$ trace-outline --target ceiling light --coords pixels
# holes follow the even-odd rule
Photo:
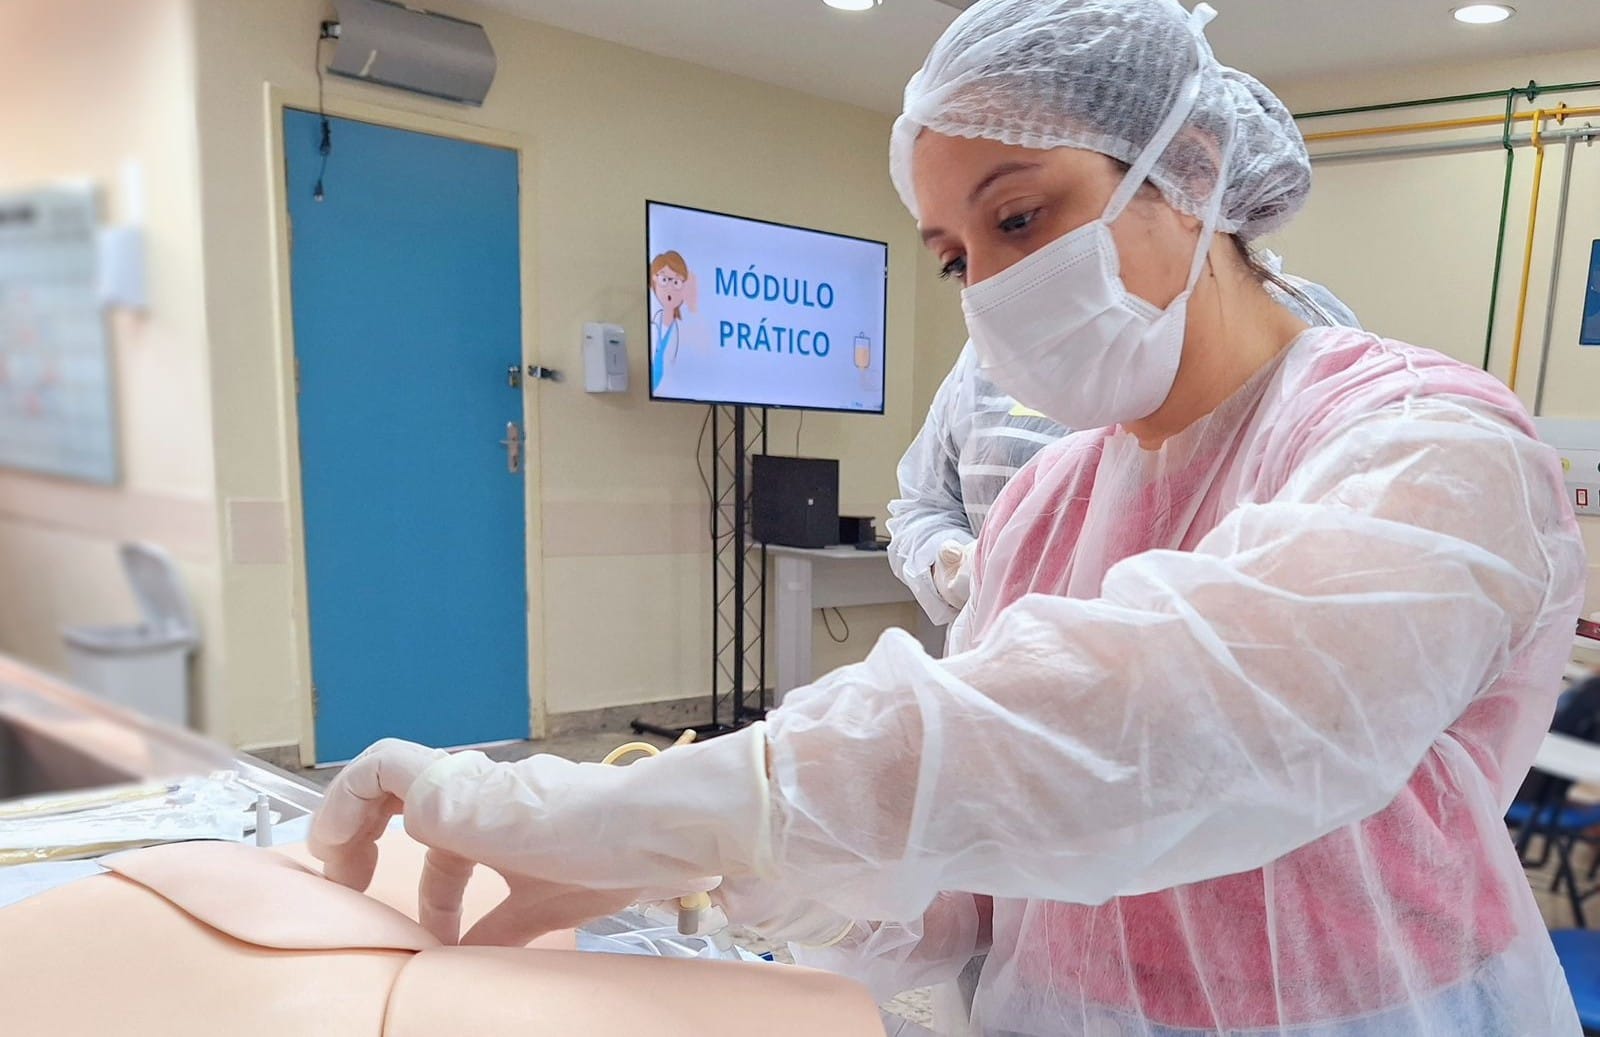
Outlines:
[[[1515,9],[1509,5],[1494,3],[1475,3],[1455,8],[1452,13],[1455,20],[1466,24],[1479,25],[1493,24],[1505,21],[1515,14]]]
[[[822,0],[826,5],[836,9],[850,11],[866,11],[882,3],[882,0]]]

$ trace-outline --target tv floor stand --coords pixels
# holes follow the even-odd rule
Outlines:
[[[766,577],[768,562],[766,545],[751,545],[749,537],[749,455],[767,451],[768,409],[733,405],[712,405],[710,419],[713,458],[709,480],[711,507],[709,529],[712,545],[711,687],[707,722],[677,727],[650,723],[640,718],[632,722],[633,732],[678,739],[689,729],[702,739],[736,731],[766,716],[769,691],[766,663]]]

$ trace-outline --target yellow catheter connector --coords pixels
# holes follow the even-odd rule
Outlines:
[[[655,746],[644,742],[630,742],[617,747],[605,756],[601,763],[605,765],[613,765],[630,755],[637,754],[645,756],[656,756],[660,754],[661,750]]]
[[[699,931],[702,912],[711,909],[712,903],[708,893],[700,892],[679,899],[678,920],[677,924],[679,933],[686,936],[697,935]]]
[[[711,908],[712,903],[708,894],[701,892],[678,898],[678,932],[685,936],[698,934],[702,912]],[[613,765],[631,755],[657,756],[662,751],[652,744],[636,741],[616,747],[602,759],[603,765]],[[689,744],[696,739],[696,731],[686,729],[675,743],[674,747]]]

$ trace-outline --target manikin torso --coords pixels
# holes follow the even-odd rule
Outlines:
[[[269,851],[223,843],[189,843],[118,855],[105,861],[113,872],[60,887],[0,911],[0,941],[13,950],[0,974],[0,995],[10,1032],[64,1035],[122,1033],[187,1037],[307,1035],[434,1037],[460,1033],[579,1034],[689,1034],[882,1035],[878,1014],[865,990],[846,979],[798,968],[576,952],[571,931],[549,934],[526,948],[443,947],[415,921],[415,897],[423,849],[394,829],[383,838],[379,869],[366,896],[327,882],[301,844]],[[480,868],[466,892],[464,926],[488,912],[506,893],[499,876]]]

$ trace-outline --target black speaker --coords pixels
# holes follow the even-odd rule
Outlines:
[[[844,545],[866,545],[876,542],[875,519],[871,516],[841,516],[839,522],[839,532],[838,543]]]
[[[810,548],[833,546],[838,543],[839,525],[838,503],[839,479],[837,460],[757,455],[752,458],[752,514],[751,531],[755,540],[766,544]]]

